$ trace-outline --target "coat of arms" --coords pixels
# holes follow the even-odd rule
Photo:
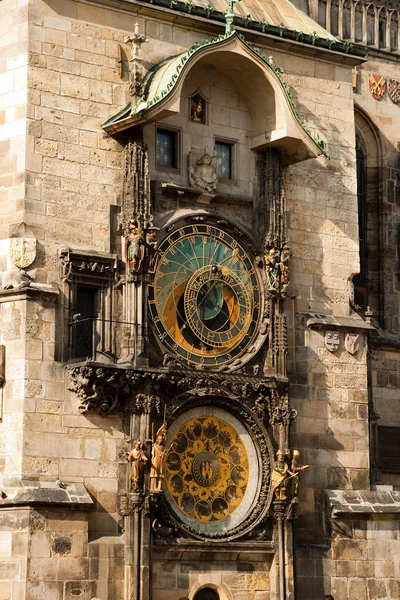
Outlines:
[[[325,345],[327,349],[331,352],[335,352],[338,350],[340,341],[339,336],[339,332],[336,330],[329,330],[331,331],[326,331],[325,336]]]
[[[375,99],[378,100],[382,99],[385,92],[386,86],[386,82],[385,78],[379,75],[374,75],[370,74],[368,79],[369,83],[369,87],[370,91]]]
[[[347,333],[345,339],[345,348],[349,354],[353,355],[358,351],[359,347],[360,347],[359,342],[360,337],[359,334],[351,333]]]
[[[387,91],[390,98],[397,105],[400,101],[400,80],[393,78],[389,78],[387,81]]]
[[[10,251],[11,259],[14,265],[20,269],[24,269],[29,266],[33,263],[36,257],[36,238],[12,238],[10,241]]]

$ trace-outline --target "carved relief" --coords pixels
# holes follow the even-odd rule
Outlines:
[[[12,261],[14,265],[20,269],[24,269],[28,267],[35,261],[36,257],[36,238],[12,238],[10,241],[10,256]]]
[[[199,156],[199,153],[189,152],[189,180],[191,185],[211,193],[215,191],[217,186],[219,176],[218,175],[218,156],[211,156],[206,153]]]

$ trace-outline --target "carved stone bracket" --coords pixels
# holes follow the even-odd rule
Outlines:
[[[274,423],[287,421],[290,410],[287,395],[283,401],[280,389],[283,386],[272,377],[264,378],[218,373],[209,373],[202,375],[195,371],[176,371],[172,373],[165,370],[132,370],[115,367],[104,366],[94,363],[69,368],[70,381],[68,389],[76,393],[81,403],[80,408],[81,412],[96,412],[105,415],[123,411],[133,414],[141,413],[160,414],[162,403],[161,398],[172,407],[186,391],[196,390],[198,396],[213,395],[227,396],[237,399],[253,412],[258,419]]]
[[[63,282],[70,282],[74,275],[79,275],[80,278],[85,277],[90,277],[90,279],[107,279],[116,272],[117,264],[117,256],[79,250],[73,250],[67,247],[61,247],[58,251],[58,256],[60,260],[60,277]]]

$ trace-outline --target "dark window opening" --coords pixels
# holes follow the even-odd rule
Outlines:
[[[347,1],[343,6],[343,38],[346,39],[350,39],[351,35],[351,10],[350,5]]]
[[[96,328],[97,306],[97,289],[89,287],[77,286],[76,293],[75,309],[73,312],[71,322],[73,346],[74,350],[75,358],[92,358],[96,344]]]
[[[194,600],[220,600],[219,595],[215,590],[211,588],[206,587],[201,589],[195,594]]]
[[[330,18],[331,16],[331,33],[335,36],[339,35],[338,34],[338,1],[336,0],[332,0]]]
[[[377,426],[378,434],[378,463],[380,471],[386,473],[400,473],[400,427]]]
[[[319,0],[318,7],[318,22],[322,27],[326,28],[326,0]]]
[[[386,10],[382,9],[379,15],[379,48],[385,48],[386,46]]]
[[[357,139],[356,154],[357,182],[358,223],[359,244],[360,264],[360,272],[353,277],[354,291],[354,305],[357,310],[365,309],[367,305],[366,278],[367,255],[366,254],[366,165],[365,151]]]
[[[177,132],[172,130],[157,128],[156,155],[156,162],[157,166],[167,168],[174,169],[178,168],[178,149]]]
[[[391,18],[390,29],[390,48],[393,52],[394,51],[398,50],[398,20],[397,15],[393,14],[392,14]]]
[[[219,177],[226,179],[233,179],[233,144],[224,142],[216,141],[215,146],[215,152],[219,159],[218,164],[218,171]]]
[[[356,5],[355,12],[355,41],[358,42],[362,42],[363,38],[363,23],[362,6],[360,2]]]
[[[367,19],[367,44],[372,45],[375,43],[375,10],[373,6],[372,6],[368,8]]]

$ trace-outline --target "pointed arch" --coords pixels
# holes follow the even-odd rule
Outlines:
[[[381,230],[380,168],[382,152],[380,138],[377,130],[368,116],[362,109],[356,106],[355,111],[356,141],[357,178],[358,215],[359,219],[360,259],[360,272],[353,279],[355,295],[355,303],[365,308],[368,304],[379,318],[382,304],[381,297],[382,292],[381,271]]]

